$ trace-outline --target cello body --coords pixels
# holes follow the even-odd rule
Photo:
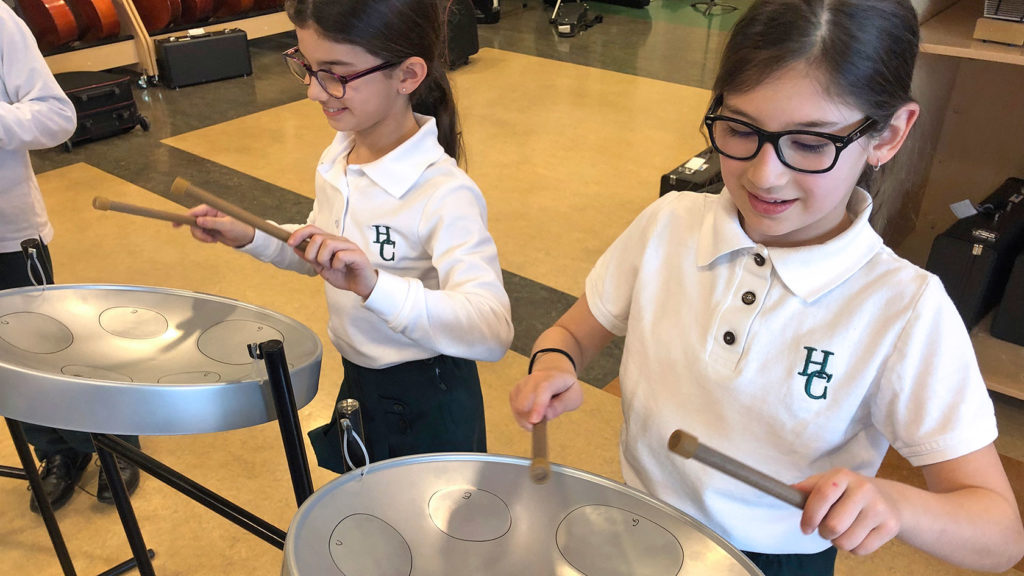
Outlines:
[[[132,0],[142,22],[148,33],[156,33],[176,23],[180,20],[182,12],[181,0]]]
[[[50,51],[68,44],[78,39],[79,30],[78,24],[70,7],[62,0],[18,0],[22,15],[36,39],[41,51],[45,52]]]
[[[80,39],[84,41],[94,41],[119,35],[121,26],[118,14],[112,0],[66,0],[74,13],[80,29]]]

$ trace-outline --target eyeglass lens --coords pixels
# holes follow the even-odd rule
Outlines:
[[[345,84],[337,77],[325,72],[317,72],[316,77],[318,82],[325,92],[336,98],[343,98],[345,94]],[[295,55],[285,58],[289,68],[293,75],[300,79],[303,83],[308,85],[310,81],[310,73],[307,65],[303,62]]]
[[[806,134],[790,134],[780,137],[777,152],[784,159],[784,163],[798,170],[813,171],[828,169],[836,159],[837,149],[833,142],[824,138]],[[757,153],[761,136],[746,126],[726,120],[715,120],[712,124],[712,138],[722,154],[739,159],[750,159]]]

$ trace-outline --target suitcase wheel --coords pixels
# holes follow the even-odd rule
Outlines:
[[[148,120],[145,116],[139,116],[139,126],[147,133],[150,129],[150,124]]]
[[[68,153],[72,152],[73,148],[73,146],[70,140],[68,140],[63,143],[63,149]]]

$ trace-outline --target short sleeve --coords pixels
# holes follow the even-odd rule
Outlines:
[[[937,277],[930,275],[879,377],[879,393],[872,408],[872,418],[894,448],[915,467],[950,460],[977,450],[994,441],[998,433],[993,405],[982,377],[968,332],[954,306]]]
[[[626,229],[609,247],[601,256],[587,277],[585,288],[587,299],[592,314],[605,328],[617,336],[625,335],[630,309],[643,259],[659,215],[668,205],[671,195],[661,198],[643,210]]]

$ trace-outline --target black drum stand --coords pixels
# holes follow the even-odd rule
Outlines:
[[[15,468],[7,466],[0,466],[0,476],[4,477],[28,480],[31,491],[34,496],[59,562],[65,576],[75,576],[76,572],[54,514],[51,504],[45,496],[38,471],[20,422],[5,418],[16,451],[22,464],[22,468]],[[132,558],[99,574],[99,576],[116,576],[124,573],[136,566],[137,560]],[[142,552],[148,560],[154,556],[153,550],[143,548]],[[110,476],[105,467],[108,478],[116,477],[120,481],[120,474],[115,464],[115,476]],[[123,480],[120,487],[124,490]]]
[[[131,462],[150,475],[283,551],[286,532],[204,487],[113,435],[93,433],[92,438],[134,558],[104,572],[99,576],[116,576],[136,566],[141,576],[155,576],[151,560],[155,553],[146,547],[125,486],[114,456]],[[300,428],[295,400],[282,342],[277,339],[249,345],[250,357],[264,361],[297,505],[301,505],[314,491]],[[0,467],[0,476],[28,479],[59,561],[66,576],[75,576],[75,571],[49,502],[43,496],[42,485],[20,423],[6,418],[23,469]]]

